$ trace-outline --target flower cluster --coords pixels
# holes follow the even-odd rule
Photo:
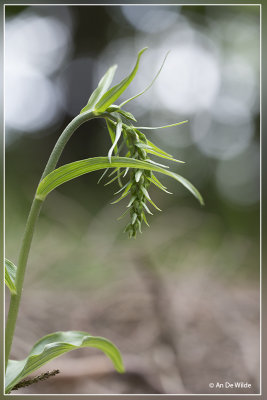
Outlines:
[[[117,180],[121,188],[115,194],[122,192],[120,196],[113,204],[118,202],[130,194],[130,201],[125,212],[122,217],[130,210],[130,221],[124,230],[129,233],[129,237],[136,237],[136,233],[141,230],[143,220],[148,225],[146,217],[146,213],[152,214],[146,203],[151,203],[156,209],[160,210],[153,202],[149,196],[148,189],[152,183],[162,190],[169,193],[161,183],[155,176],[152,171],[159,172],[172,177],[184,185],[203,205],[203,200],[200,194],[192,184],[180,175],[166,170],[167,166],[160,164],[149,158],[148,154],[169,160],[181,162],[175,159],[170,155],[149,141],[141,131],[144,129],[154,129],[165,128],[183,124],[189,121],[184,121],[166,126],[149,128],[145,127],[137,127],[133,125],[136,121],[133,115],[129,112],[121,108],[126,104],[144,94],[153,84],[159,75],[162,69],[168,54],[167,53],[160,68],[150,84],[143,90],[132,97],[124,101],[119,105],[113,104],[126,89],[133,79],[138,69],[141,56],[147,48],[143,48],[138,54],[136,63],[130,74],[119,83],[108,90],[113,78],[117,66],[115,65],[109,68],[106,73],[101,79],[97,87],[90,97],[87,104],[81,111],[81,113],[88,113],[92,111],[96,117],[102,116],[106,121],[112,144],[108,154],[108,162],[115,168],[109,176],[115,175],[106,185]],[[130,167],[129,180],[123,185],[122,180],[127,174]],[[124,157],[120,157],[120,153],[126,145],[127,151]],[[106,165],[106,160],[101,160],[105,165],[106,170],[100,179],[104,176],[109,169]],[[120,170],[125,167],[125,171]]]
[[[130,192],[131,198],[128,206],[130,209],[130,221],[125,228],[125,232],[128,232],[130,238],[136,236],[137,231],[141,232],[141,226],[143,221],[149,226],[146,218],[145,211],[152,214],[146,204],[151,199],[148,193],[148,189],[151,183],[152,171],[139,169],[136,170],[132,169],[130,173],[130,179],[128,183],[130,187]],[[127,130],[127,140],[126,140],[130,153],[130,157],[142,161],[148,161],[149,159],[143,145],[147,144],[146,137],[140,132],[139,132],[133,128]]]
[[[129,210],[130,216],[130,222],[126,225],[125,232],[127,232],[130,238],[135,237],[139,230],[140,234],[143,221],[149,226],[145,213],[153,215],[148,206],[148,203],[152,204],[157,210],[161,211],[152,200],[148,192],[150,185],[153,184],[165,192],[169,193],[164,185],[157,179],[152,170],[146,169],[127,168],[122,171],[118,167],[109,176],[116,174],[107,184],[117,180],[121,188],[115,194],[122,193],[119,198],[111,204],[117,203],[129,195],[130,195],[130,200],[127,206],[127,210],[122,214],[121,219]],[[115,151],[115,155],[119,157],[119,153],[124,146],[127,150],[125,156],[130,160],[136,160],[159,166],[162,168],[169,168],[150,159],[149,154],[155,155],[169,160],[176,161],[172,156],[156,146],[152,142],[148,141],[145,135],[136,127],[128,122],[133,120],[133,116],[127,115],[123,115],[116,110],[111,116],[116,120],[107,118],[107,124],[112,142],[112,146],[108,155],[111,160],[112,151]],[[125,184],[122,183],[122,179],[129,173],[129,178]],[[118,146],[120,138],[123,138],[122,145]]]
[[[112,143],[112,145],[108,153],[108,162],[114,165],[114,169],[110,175],[115,175],[106,185],[117,180],[121,188],[115,194],[122,192],[120,196],[113,204],[118,202],[130,194],[130,201],[125,212],[122,217],[130,210],[130,221],[124,230],[129,233],[129,237],[136,237],[136,233],[141,230],[143,220],[148,225],[146,217],[146,213],[152,214],[146,203],[151,203],[156,209],[160,210],[153,202],[149,196],[148,189],[152,183],[165,192],[169,193],[161,183],[155,176],[152,171],[159,172],[172,177],[184,185],[203,205],[203,200],[201,196],[194,186],[184,178],[177,174],[166,170],[168,167],[151,160],[148,155],[152,155],[174,161],[180,162],[148,140],[141,130],[146,129],[157,129],[170,127],[183,124],[189,121],[184,121],[169,125],[158,127],[137,127],[132,124],[136,122],[135,117],[129,112],[121,108],[126,104],[144,94],[153,84],[159,75],[167,57],[167,53],[160,68],[150,84],[143,90],[134,96],[124,101],[119,105],[113,104],[126,89],[133,79],[138,69],[141,56],[147,48],[143,48],[138,54],[136,63],[131,73],[118,84],[107,90],[111,83],[117,66],[115,65],[109,68],[106,73],[101,79],[97,87],[90,97],[87,104],[81,111],[81,113],[87,113],[93,110],[94,116],[101,116],[105,118]],[[123,185],[122,180],[127,174],[130,167],[129,180]],[[120,153],[126,145],[127,151],[124,157],[120,157]],[[101,178],[105,175],[109,168],[107,168]],[[120,170],[125,167],[125,171]]]

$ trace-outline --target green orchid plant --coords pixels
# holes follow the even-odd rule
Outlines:
[[[81,111],[69,124],[61,134],[50,156],[36,191],[26,225],[19,255],[17,267],[9,260],[5,259],[5,282],[10,290],[11,298],[5,333],[5,364],[6,368],[5,385],[5,393],[9,393],[21,386],[26,386],[25,378],[29,375],[48,362],[64,353],[83,347],[94,347],[103,351],[112,361],[116,370],[120,373],[125,372],[121,356],[117,347],[105,338],[92,336],[88,333],[79,331],[56,332],[45,336],[35,343],[28,356],[21,361],[9,359],[19,308],[27,262],[36,223],[42,206],[48,194],[62,184],[89,172],[100,170],[104,170],[100,180],[106,175],[110,178],[106,185],[116,181],[119,187],[117,193],[119,197],[112,203],[116,203],[129,196],[129,202],[124,213],[121,218],[128,212],[130,217],[125,229],[130,238],[136,237],[137,232],[141,232],[143,222],[148,225],[147,214],[151,214],[150,205],[159,210],[149,195],[149,189],[152,184],[164,191],[169,193],[155,174],[159,173],[170,177],[176,180],[188,189],[198,200],[200,204],[204,204],[202,197],[198,191],[187,179],[171,171],[165,166],[150,158],[154,156],[179,163],[183,162],[177,160],[146,138],[143,130],[164,128],[184,124],[187,120],[166,126],[152,128],[135,126],[136,120],[133,115],[122,107],[148,90],[158,76],[165,61],[166,56],[160,69],[150,85],[140,93],[118,105],[113,104],[126,89],[134,78],[138,69],[141,56],[147,48],[139,52],[135,66],[129,75],[118,84],[109,89],[113,79],[117,66],[115,65],[109,68],[90,97],[87,104]],[[56,168],[59,159],[68,141],[79,126],[94,118],[104,118],[111,141],[111,147],[107,156],[90,158],[70,163]],[[55,373],[42,374],[42,379]]]

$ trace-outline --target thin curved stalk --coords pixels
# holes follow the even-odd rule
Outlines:
[[[17,293],[11,295],[11,297],[8,316],[7,319],[5,335],[5,367],[6,369],[9,357],[15,329],[18,312],[20,303],[25,273],[28,257],[30,249],[35,226],[43,201],[38,199],[34,199],[32,205],[28,218],[21,247],[17,269],[15,285],[17,289]]]
[[[87,112],[78,115],[69,123],[60,136],[53,149],[43,173],[41,180],[47,175],[54,170],[61,155],[64,148],[72,135],[77,129],[80,125],[89,120],[93,118],[97,117],[94,112]]]
[[[13,339],[20,303],[23,285],[27,263],[35,227],[43,202],[41,199],[34,198],[28,218],[20,250],[15,283],[17,289],[17,293],[11,295],[11,297],[5,332],[5,369],[7,366]],[[55,145],[42,175],[41,180],[47,175],[54,170],[65,146],[72,135],[81,124],[93,118],[100,117],[105,117],[104,113],[97,116],[93,111],[80,114],[73,119],[63,131]]]

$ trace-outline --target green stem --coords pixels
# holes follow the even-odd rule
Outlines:
[[[28,218],[22,243],[18,263],[15,283],[17,291],[17,293],[11,295],[10,305],[9,310],[6,327],[5,340],[5,348],[6,362],[5,366],[6,368],[11,348],[19,308],[23,284],[26,267],[34,230],[35,225],[42,205],[43,201],[36,199],[34,199]]]
[[[11,297],[5,332],[5,367],[6,369],[9,357],[13,339],[20,302],[22,292],[25,273],[30,249],[35,227],[43,202],[41,199],[34,198],[28,218],[24,234],[20,251],[15,282],[17,293],[11,295]],[[81,124],[95,117],[103,117],[106,115],[104,114],[97,116],[92,112],[87,112],[78,115],[72,120],[62,133],[57,142],[50,156],[42,176],[41,180],[47,175],[54,170],[65,146],[72,135]]]
[[[72,135],[77,129],[81,124],[93,118],[99,117],[103,117],[103,115],[97,116],[92,112],[88,112],[77,115],[64,130],[56,143],[48,161],[42,176],[41,180],[51,172],[55,169],[56,166],[64,148]]]

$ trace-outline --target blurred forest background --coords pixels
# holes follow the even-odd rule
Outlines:
[[[137,52],[145,46],[150,47],[141,60],[139,72],[122,99],[135,95],[149,83],[157,71],[167,51],[171,51],[161,74],[149,92],[125,107],[136,116],[140,126],[156,126],[188,119],[188,124],[166,130],[152,131],[148,135],[153,141],[179,159],[186,161],[185,165],[173,165],[172,169],[189,179],[202,193],[206,204],[204,208],[178,183],[166,178],[165,183],[173,196],[153,189],[152,197],[162,210],[149,219],[151,225],[135,240],[129,240],[123,232],[127,219],[116,221],[127,204],[109,205],[117,188],[97,183],[101,173],[88,174],[59,188],[49,196],[43,208],[31,251],[12,355],[16,359],[24,358],[36,340],[49,333],[59,330],[81,330],[111,339],[122,351],[127,373],[118,375],[104,355],[91,349],[72,352],[50,363],[43,371],[59,368],[62,372],[58,376],[23,390],[19,393],[223,393],[227,389],[209,389],[209,382],[248,381],[253,387],[239,393],[257,393],[259,389],[259,285],[260,279],[259,254],[260,142],[259,127],[259,6],[118,6],[6,6],[5,43],[6,204],[6,256],[16,264],[21,238],[32,198],[49,155],[60,133],[72,118],[80,112],[103,74],[110,65],[118,63],[115,84],[126,76],[134,64]],[[107,154],[110,144],[104,121],[96,120],[82,125],[67,145],[60,163]]]

